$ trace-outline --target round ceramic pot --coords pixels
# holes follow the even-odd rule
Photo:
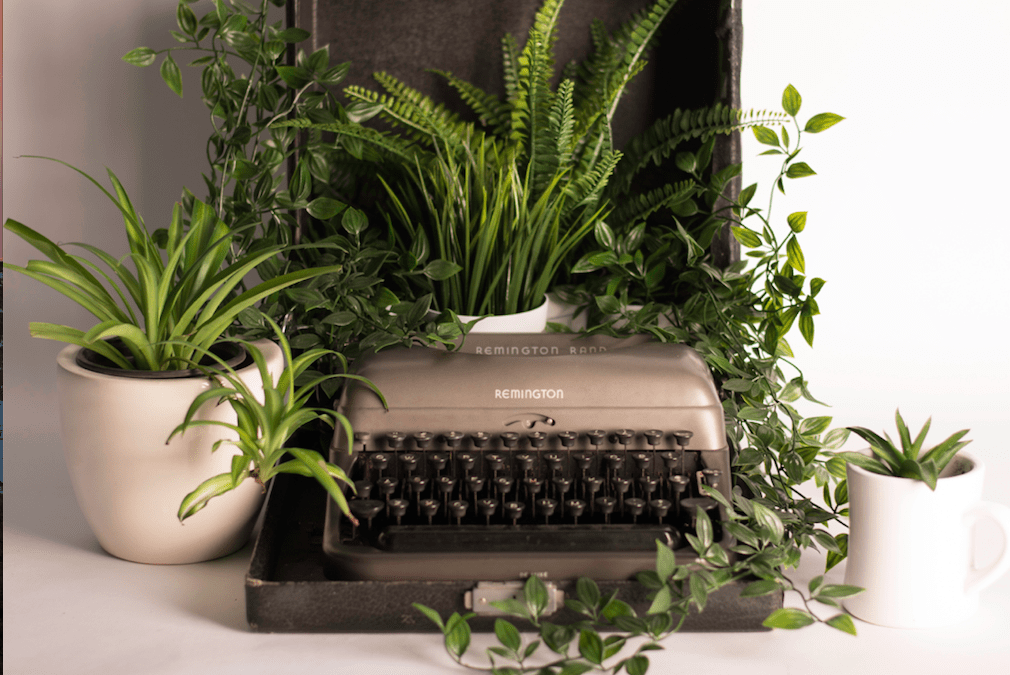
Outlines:
[[[470,333],[496,334],[511,333],[543,333],[546,329],[550,304],[545,296],[544,302],[534,309],[513,314],[479,316],[457,315],[461,322],[466,323],[474,320],[478,320],[471,329]],[[430,310],[428,316],[433,318],[439,314],[436,310]]]
[[[924,628],[950,625],[967,619],[977,611],[980,590],[994,581],[1009,568],[1010,510],[1003,505],[981,501],[985,465],[963,451],[944,469],[934,492],[922,481],[876,474],[848,463],[847,474],[850,509],[850,525],[845,583],[865,588],[864,592],[845,600],[845,608],[853,615],[869,623],[900,628]],[[1000,556],[985,569],[976,569],[974,563],[974,526],[980,519],[992,519],[1002,528],[1005,544]]]
[[[263,488],[250,479],[234,490],[211,500],[205,508],[181,523],[176,516],[182,499],[206,479],[231,470],[231,458],[239,451],[225,443],[213,454],[210,447],[220,438],[236,438],[232,432],[219,426],[195,426],[166,444],[166,439],[183,420],[194,398],[212,385],[206,376],[165,379],[142,379],[99,373],[83,368],[75,361],[79,346],[65,347],[58,356],[58,389],[62,438],[69,473],[80,508],[102,547],[112,555],[136,562],[164,564],[192,563],[221,557],[240,549],[249,538],[263,500]],[[209,402],[196,413],[196,419],[219,420],[235,424],[236,418],[231,406]],[[283,355],[278,345],[266,340],[255,343],[267,360],[271,374],[276,378],[283,368]],[[262,383],[255,363],[237,370],[243,381],[255,391],[262,391]]]

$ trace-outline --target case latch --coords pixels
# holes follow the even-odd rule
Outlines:
[[[524,583],[520,581],[509,581],[505,582],[478,582],[474,588],[464,593],[464,607],[479,615],[504,615],[505,613],[495,607],[490,603],[510,599],[521,599]],[[564,592],[556,587],[554,583],[545,581],[543,585],[547,588],[548,601],[542,615],[550,615],[556,612],[563,606],[564,598]]]

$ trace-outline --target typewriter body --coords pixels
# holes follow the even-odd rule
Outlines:
[[[710,515],[719,541],[720,505],[701,489],[706,484],[729,497],[730,461],[720,400],[707,366],[698,354],[686,346],[656,342],[647,338],[580,337],[567,334],[470,335],[459,352],[427,348],[392,350],[359,360],[357,373],[374,383],[388,401],[388,411],[371,388],[354,381],[344,391],[338,408],[351,422],[355,437],[348,439],[339,424],[331,442],[330,459],[350,475],[358,490],[346,491],[356,526],[328,499],[323,546],[328,577],[365,580],[516,580],[535,574],[552,579],[626,579],[654,566],[657,540],[672,548],[682,563],[695,557],[684,535],[693,531],[699,509]]]

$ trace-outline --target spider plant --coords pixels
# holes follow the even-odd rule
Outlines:
[[[204,508],[211,499],[233,490],[249,477],[264,485],[278,473],[291,473],[314,478],[323,486],[348,518],[354,520],[337,480],[353,486],[344,471],[324,458],[317,450],[284,446],[295,432],[310,422],[320,420],[332,427],[337,421],[343,426],[348,438],[354,437],[349,421],[341,414],[332,410],[306,406],[315,389],[324,382],[338,378],[358,379],[375,389],[367,379],[346,372],[312,376],[307,370],[322,357],[331,356],[340,360],[346,370],[347,362],[340,354],[324,349],[311,349],[293,358],[290,344],[275,321],[264,317],[273,329],[287,365],[275,381],[261,352],[251,343],[241,340],[256,364],[263,384],[261,392],[246,385],[234,370],[215,355],[199,350],[217,362],[213,367],[201,367],[215,383],[211,388],[200,393],[189,407],[184,420],[172,433],[168,440],[192,427],[213,425],[228,428],[237,434],[237,439],[221,439],[214,443],[211,451],[216,451],[224,442],[236,446],[241,454],[233,456],[231,472],[208,478],[184,498],[179,507],[178,518],[182,521]],[[214,420],[194,419],[197,412],[206,402],[229,402],[236,414],[237,424]],[[296,386],[302,375],[310,379]],[[383,395],[376,389],[379,399],[386,405]],[[290,454],[291,459],[280,461]]]
[[[81,305],[100,321],[88,331],[51,323],[31,322],[31,335],[88,347],[121,368],[156,371],[179,369],[193,359],[194,354],[206,352],[232,325],[239,314],[275,292],[309,278],[339,271],[339,266],[308,268],[270,278],[238,294],[237,289],[244,278],[260,265],[290,247],[266,244],[232,260],[228,251],[236,232],[219,219],[212,207],[194,198],[189,223],[184,222],[182,205],[176,204],[164,238],[168,261],[163,258],[155,237],[147,230],[119,179],[107,169],[115,196],[86,172],[59,160],[43,157],[63,164],[84,176],[108,197],[123,215],[130,252],[122,259],[85,243],[67,244],[93,254],[109,271],[90,260],[73,254],[30,227],[10,218],[3,226],[33,246],[50,260],[30,260],[25,268],[5,262],[3,266],[42,282]],[[120,338],[123,350],[105,339]],[[135,272],[123,262],[130,259]]]

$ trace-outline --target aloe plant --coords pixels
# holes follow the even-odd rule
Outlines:
[[[4,267],[40,281],[81,305],[98,319],[98,324],[86,331],[53,323],[31,322],[31,336],[72,343],[91,349],[121,368],[156,371],[176,369],[191,361],[196,353],[206,352],[235,322],[237,315],[275,292],[307,279],[341,270],[339,265],[303,269],[268,279],[242,292],[237,292],[242,280],[262,263],[291,248],[278,245],[260,247],[236,259],[229,259],[229,249],[237,231],[228,227],[209,205],[194,198],[188,228],[181,205],[177,203],[165,234],[166,262],[156,241],[135,210],[122,183],[111,170],[107,170],[115,196],[86,172],[62,161],[46,157],[36,157],[58,162],[83,175],[110,199],[123,216],[130,252],[122,259],[85,243],[67,244],[93,254],[109,271],[90,260],[73,254],[30,227],[10,218],[3,226],[30,244],[50,260],[31,260],[23,267],[4,262]],[[126,351],[105,339],[119,337]],[[123,263],[129,258],[134,270]]]
[[[207,479],[184,498],[179,507],[178,516],[181,522],[204,508],[211,499],[231,491],[251,477],[262,485],[279,473],[291,473],[314,478],[323,486],[348,518],[355,522],[337,480],[353,486],[343,470],[328,461],[316,450],[285,446],[294,433],[310,422],[321,420],[331,426],[338,422],[343,426],[348,438],[353,438],[353,431],[346,417],[330,409],[306,407],[316,387],[327,381],[338,378],[357,379],[372,387],[386,407],[385,397],[367,379],[344,372],[311,376],[310,367],[324,356],[334,356],[342,363],[346,372],[347,362],[339,353],[324,349],[311,349],[293,358],[290,345],[277,323],[266,317],[274,331],[287,365],[275,381],[260,350],[251,343],[241,340],[256,364],[263,384],[262,394],[245,384],[235,370],[215,355],[203,352],[217,363],[212,367],[201,367],[215,382],[215,386],[200,393],[191,404],[182,423],[171,433],[168,440],[194,426],[220,426],[235,432],[238,438],[217,440],[210,450],[215,451],[224,443],[236,446],[241,453],[233,457],[231,471]],[[205,403],[216,400],[229,403],[236,413],[237,424],[216,420],[193,419],[197,412]],[[296,382],[304,375],[309,378],[296,387]],[[281,461],[287,453],[292,459]]]
[[[871,451],[876,458],[854,452],[842,452],[837,455],[855,465],[874,473],[920,480],[926,483],[931,490],[935,490],[939,474],[955,456],[957,452],[971,442],[959,440],[970,431],[965,429],[955,433],[938,445],[922,453],[922,447],[931,423],[930,417],[913,440],[899,410],[895,415],[901,446],[900,451],[887,434],[883,437],[868,429],[861,427],[847,427],[851,431],[869,443]]]

